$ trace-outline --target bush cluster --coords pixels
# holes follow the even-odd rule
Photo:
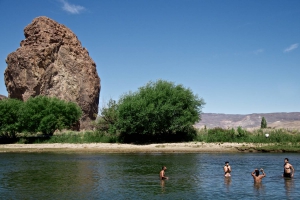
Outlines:
[[[193,124],[200,120],[201,109],[204,104],[204,100],[193,94],[191,90],[185,88],[181,85],[176,85],[171,82],[160,80],[153,82],[149,82],[144,86],[139,88],[137,92],[130,92],[123,95],[117,103],[111,99],[106,107],[102,108],[101,114],[96,123],[96,127],[98,130],[117,135],[120,142],[131,143],[142,143],[165,142],[188,141],[193,139],[196,135],[196,131],[193,127]]]
[[[66,128],[70,128],[74,123],[78,121],[82,114],[80,107],[76,104],[72,102],[67,102],[54,97],[38,96],[34,98],[32,97],[25,102],[13,99],[6,99],[0,101],[0,137],[12,138],[16,137],[16,134],[21,132],[32,133],[36,133],[40,132],[44,135],[53,135],[56,129],[60,130]]]
[[[20,129],[19,128],[19,116],[22,105],[23,102],[19,100],[13,99],[5,99],[0,101],[0,137],[7,138],[15,138],[17,133]]]

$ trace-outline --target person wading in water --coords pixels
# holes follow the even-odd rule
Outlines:
[[[231,168],[228,161],[226,163],[225,161],[225,166],[223,167],[225,175],[223,176],[227,177],[230,177],[231,176],[230,172],[231,174]]]
[[[287,158],[285,158],[284,163],[285,161],[284,166],[284,170],[283,177],[292,178],[294,175],[294,171],[295,171],[293,167],[289,162],[289,159]]]
[[[262,175],[260,175],[260,173],[258,169],[255,169],[251,174],[253,178],[255,183],[261,183],[261,180],[267,175],[263,172],[265,171],[261,168],[260,170],[262,173]]]
[[[165,170],[168,168],[165,166],[163,166],[161,171],[160,172],[160,180],[164,180],[169,178],[165,176]]]

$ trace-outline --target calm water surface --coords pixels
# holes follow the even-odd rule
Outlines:
[[[0,199],[226,199],[299,199],[300,195],[300,154],[273,154],[269,153],[261,154],[241,153],[219,154],[156,154],[111,154],[89,153],[1,153],[0,158]],[[285,179],[281,177],[283,169],[283,162],[285,157],[289,158],[296,170],[295,178],[291,179]],[[251,176],[252,169],[263,167],[267,175],[260,185],[255,185]],[[232,178],[223,178],[223,165],[225,161],[229,161],[232,168]],[[158,177],[161,165],[166,165],[168,169],[165,174],[171,179],[160,182]]]

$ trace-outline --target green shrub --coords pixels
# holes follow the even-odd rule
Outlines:
[[[96,121],[94,123],[94,127],[95,127],[97,131],[103,132],[111,134],[116,134],[117,132],[116,125],[118,118],[118,105],[115,100],[110,99],[107,105],[101,108],[100,111],[100,115]]]
[[[118,106],[118,115],[117,128],[120,132],[120,140],[124,142],[146,143],[155,142],[181,141],[190,140],[197,134],[192,125],[199,120],[202,106],[205,104],[204,100],[193,94],[191,90],[185,88],[181,85],[175,85],[174,83],[161,80],[154,83],[150,82],[136,92],[125,94],[120,100]]]
[[[239,126],[237,129],[237,137],[240,138],[244,138],[248,136],[250,134],[245,130],[241,128],[243,127]]]
[[[235,130],[233,129],[225,129],[218,127],[211,129],[208,130],[207,142],[229,142],[234,140],[236,136],[235,134]]]
[[[42,139],[37,139],[33,142],[36,143],[97,143],[101,142],[106,143],[113,143],[117,142],[117,136],[114,136],[110,134],[106,134],[103,132],[94,131],[80,132],[75,132],[72,131],[68,132],[62,133],[58,135],[54,135],[50,136],[47,140]],[[19,142],[24,142],[24,140],[23,140]]]
[[[19,112],[19,116],[20,130],[33,133],[36,132],[41,132],[45,135],[52,135],[56,129],[60,130],[66,128],[70,128],[73,124],[77,122],[82,114],[80,107],[76,104],[72,102],[67,102],[54,97],[38,96],[34,98],[30,98],[25,102],[23,103],[21,108]]]
[[[13,99],[5,99],[0,101],[0,137],[9,138],[15,138],[17,133],[19,129],[19,123],[18,116],[19,110],[23,102],[19,100]]]

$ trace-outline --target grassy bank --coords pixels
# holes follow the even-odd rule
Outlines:
[[[78,132],[72,131],[67,131],[69,132],[65,132],[59,133],[49,137],[20,137],[17,143],[21,144],[25,144],[52,143],[69,143],[73,144],[88,143],[116,143],[117,141],[117,137],[115,136],[95,131]]]
[[[259,129],[252,131],[248,131],[244,129],[240,128],[234,129],[229,129],[216,128],[212,129],[204,129],[198,130],[197,134],[194,141],[211,142],[235,142],[239,143],[243,142],[248,143],[298,143],[300,142],[300,133],[299,131],[283,129]]]
[[[246,143],[252,143],[257,144],[252,149],[246,147],[238,149],[241,151],[249,151],[272,152],[300,152],[300,132],[296,130],[278,129],[260,129],[249,131],[243,129],[239,127],[238,129],[224,129],[220,128],[208,129],[204,129],[198,130],[197,135],[194,140],[209,143],[213,142],[217,142]]]
[[[260,129],[252,131],[248,131],[244,129],[240,128],[236,129],[229,129],[216,128],[212,129],[204,129],[198,130],[192,142],[217,143],[223,143],[227,142],[232,143],[249,143],[256,144],[255,147],[248,148],[247,146],[238,150],[242,151],[249,151],[272,152],[300,152],[300,131],[293,131],[285,129]],[[118,143],[118,136],[96,131],[77,132],[73,131],[68,131],[66,132],[57,133],[50,137],[27,137],[25,136],[19,137],[17,143],[21,144],[40,143],[69,143],[73,144],[92,143]]]
[[[255,148],[257,151],[266,152],[295,152],[299,153],[300,151],[300,144],[298,143],[279,143],[275,144],[264,144]]]

